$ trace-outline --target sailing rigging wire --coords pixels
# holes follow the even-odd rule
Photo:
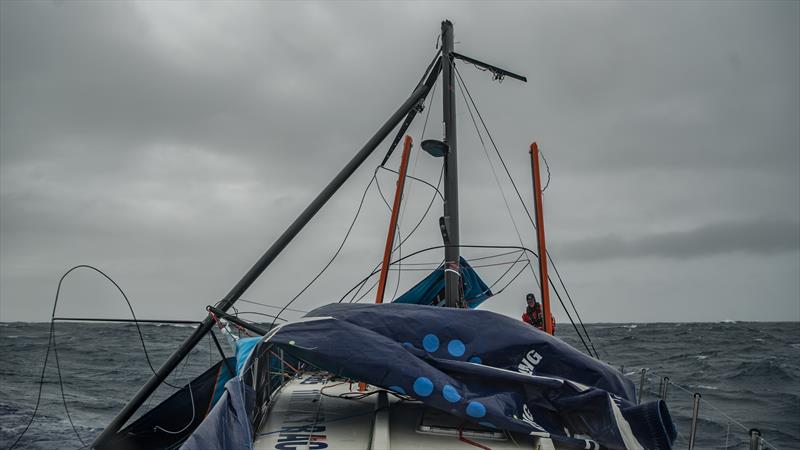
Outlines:
[[[279,306],[271,305],[268,304],[240,298],[239,301],[252,304],[270,308],[279,309],[283,309]],[[300,313],[307,313],[310,311],[290,308],[285,308],[286,311],[288,311]]]
[[[471,94],[458,69],[457,65],[453,64],[454,70],[470,101],[503,167],[522,206],[525,213],[534,229],[536,228],[535,223],[507,166],[476,104]],[[556,266],[555,262],[548,251],[546,255],[552,266],[578,319],[582,329],[590,343],[596,358],[600,359],[599,355],[589,335],[574,303],[566,288],[565,284]],[[554,291],[571,321],[572,321],[567,309],[556,289],[555,284],[551,283]],[[550,175],[549,165],[546,163],[548,174],[548,186],[550,179]]]
[[[520,232],[501,184],[490,157],[484,140],[478,126],[471,108],[464,91],[465,88],[462,80],[456,78],[457,84],[474,126],[482,147],[484,154],[486,157],[496,184],[499,190],[508,214],[509,218],[511,221],[519,242],[521,246],[524,245]],[[540,285],[539,280],[526,254],[525,256],[537,285]]]
[[[249,314],[262,316],[276,319],[284,321],[287,321],[287,319],[282,318],[275,315],[268,314],[254,311],[242,311],[236,313],[237,318],[240,314]],[[242,319],[240,320],[244,320],[246,319]]]
[[[402,256],[402,245],[404,241],[401,234],[401,226],[409,202],[407,200],[411,195],[413,188],[413,183],[406,193],[405,198],[401,198],[402,206],[396,225],[397,237],[399,241],[397,248],[398,256]],[[434,83],[432,89],[422,129],[420,133],[419,141],[423,142],[428,123],[432,105],[435,98],[437,84]],[[396,298],[399,290],[401,279],[401,273],[398,271],[396,282],[395,289],[392,295],[392,301]],[[416,173],[416,169],[419,159],[419,146],[414,153],[414,163],[411,172],[412,174]],[[439,190],[438,187],[434,187],[433,185],[415,177],[411,177],[427,184],[434,189],[444,201],[444,197]],[[394,249],[389,253],[394,255]],[[406,173],[406,177],[410,176]]]
[[[9,448],[13,449],[26,434],[38,413],[41,402],[48,360],[52,348],[55,360],[60,391],[63,405],[69,422],[75,434],[84,447],[88,446],[81,437],[71,417],[65,395],[60,363],[58,356],[55,329],[55,315],[63,282],[68,275],[78,269],[91,269],[110,281],[120,293],[126,302],[134,321],[147,363],[153,374],[157,375],[149,356],[141,329],[130,301],[124,291],[111,277],[101,270],[93,266],[81,264],[71,268],[64,273],[59,280],[53,304],[50,323],[49,337],[39,382],[37,397],[33,413],[25,427]],[[180,387],[171,384],[163,379],[163,383],[180,390]]]
[[[448,247],[471,248],[515,249],[530,253],[533,256],[538,257],[538,255],[529,248],[522,246],[498,245],[478,245],[460,244],[458,245],[442,245],[423,248],[390,263],[390,265],[396,264],[400,261],[424,252]],[[379,270],[374,270],[355,285],[341,297],[337,303],[342,303],[354,290],[359,289],[353,296],[353,299],[373,275],[379,273]],[[583,336],[578,329],[574,321],[565,306],[558,292],[554,289],[558,298],[565,310],[576,333],[580,339],[588,353],[592,356],[592,351]],[[508,288],[506,285],[503,289]]]
[[[549,165],[541,149],[539,149],[539,155],[544,163],[546,169],[547,175],[547,179],[545,184],[541,191],[543,195],[550,183],[551,179],[551,174]]]
[[[390,266],[398,262],[428,251],[450,247],[469,248],[477,248],[508,249],[514,249],[518,251],[528,252],[534,256],[537,254],[527,247],[507,245],[493,245],[461,244],[455,245],[451,244],[449,245],[440,245],[428,247],[415,251],[394,261],[390,262]],[[376,269],[371,272],[371,273],[361,280],[342,296],[338,302],[339,304],[356,289],[365,284],[373,276],[380,271]]]
[[[377,179],[376,175],[377,175],[378,168],[376,167],[370,180],[363,192],[355,214],[339,246],[327,263],[323,267],[293,298],[282,307],[271,323],[269,329],[273,328],[277,320],[289,306],[290,306],[318,279],[322,276],[322,275],[330,266],[338,256],[343,248],[353,229],[362,210],[366,196],[371,186]]]
[[[496,292],[495,291],[494,295],[497,295],[501,293],[507,288],[524,272],[525,268],[526,267],[522,267],[508,283]],[[527,263],[525,264],[529,264],[531,263]]]
[[[401,245],[409,239],[418,229],[424,221],[428,214],[436,198],[436,193],[433,194],[422,216],[406,237],[400,240],[397,246]],[[445,165],[442,164],[436,188],[437,191],[443,179]],[[352,303],[353,301],[357,302],[364,298],[367,295],[364,295],[357,300],[354,298],[359,294],[365,283],[363,283],[355,293],[350,301]],[[382,262],[378,262],[373,269],[373,274],[381,266]],[[370,292],[379,283],[376,281],[367,292]],[[339,302],[343,301],[342,297]],[[345,297],[350,293],[348,292]]]
[[[444,201],[443,195],[437,186],[435,186],[431,183],[423,179],[412,176],[407,174],[406,177],[407,178],[420,182],[426,185],[435,190],[439,197]],[[378,168],[395,174],[399,174],[399,172],[393,169],[383,166],[379,166]],[[391,207],[388,202],[384,195],[382,195],[384,202],[391,210]]]

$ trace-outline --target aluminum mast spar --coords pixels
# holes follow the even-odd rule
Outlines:
[[[441,68],[441,60],[434,64],[424,81],[418,84],[408,99],[399,107],[346,165],[269,248],[244,276],[217,305],[218,309],[224,312],[228,310],[326,203],[395,127],[402,121],[405,116],[425,98],[435,82]],[[213,326],[214,322],[210,315],[205,318],[201,324],[171,356],[136,394],[95,440],[91,448],[103,448],[108,446],[119,431],[138,409],[184,358],[202,339]]]
[[[447,148],[445,156],[444,216],[441,222],[442,232],[445,242],[445,301],[447,307],[462,307],[460,264],[459,210],[458,197],[457,146],[455,103],[455,82],[453,66],[453,47],[454,43],[453,26],[449,20],[444,20],[441,25],[442,41],[442,78],[444,138]]]

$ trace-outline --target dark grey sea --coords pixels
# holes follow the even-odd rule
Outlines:
[[[702,395],[696,449],[746,449],[749,428],[759,428],[765,440],[764,448],[800,449],[800,322],[778,323],[685,323],[597,324],[587,326],[590,336],[602,359],[620,369],[639,385],[642,368],[646,368],[645,400],[657,397],[664,376],[671,377],[666,399],[680,434],[675,448],[687,448],[694,391]],[[151,373],[134,325],[58,323],[56,327],[57,356],[51,352],[42,387],[42,397],[36,417],[16,448],[23,449],[78,449],[88,443],[143,384]],[[0,448],[8,448],[26,428],[36,403],[49,331],[49,323],[0,323],[0,429]],[[191,326],[141,325],[152,365],[157,368],[192,330]],[[174,385],[184,384],[200,373],[219,357],[210,340],[197,348],[169,380]],[[580,350],[583,346],[571,329],[563,325],[558,329],[560,337]],[[151,405],[170,394],[171,388],[162,387],[151,401]],[[61,368],[61,384],[56,368]]]

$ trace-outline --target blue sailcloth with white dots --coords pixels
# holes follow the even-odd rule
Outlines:
[[[618,449],[670,449],[677,435],[665,403],[661,400],[637,405],[634,385],[615,369],[574,349],[564,342],[518,320],[486,311],[391,303],[387,304],[332,304],[314,310],[300,321],[283,325],[266,336],[255,348],[244,370],[266,349],[279,348],[288,355],[339,376],[357,380],[417,399],[432,407],[468,422],[488,428],[553,439],[561,448]],[[211,430],[220,429],[218,424],[209,426]],[[263,405],[248,408],[258,411]]]

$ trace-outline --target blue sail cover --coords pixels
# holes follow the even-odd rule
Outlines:
[[[445,270],[443,264],[401,296],[394,300],[393,303],[398,303],[441,306],[444,302],[443,290],[445,286],[444,274]],[[464,300],[469,309],[473,309],[494,294],[478,275],[465,259],[460,257],[460,271],[464,292]]]
[[[255,347],[242,373],[228,383],[228,391],[182,448],[191,450],[205,448],[252,448],[252,432],[243,424],[246,417],[252,417],[249,426],[258,423],[257,411],[266,409],[263,404],[252,400],[264,387],[251,388],[253,378],[242,381],[246,375],[258,378],[256,371],[264,364],[253,361],[273,349],[281,349],[288,355],[338,375],[411,396],[432,407],[484,426],[549,438],[564,448],[653,449],[670,449],[677,434],[664,401],[636,405],[634,384],[613,368],[578,351],[563,342],[520,321],[487,311],[400,304],[333,304],[316,309],[300,321],[278,326]]]

